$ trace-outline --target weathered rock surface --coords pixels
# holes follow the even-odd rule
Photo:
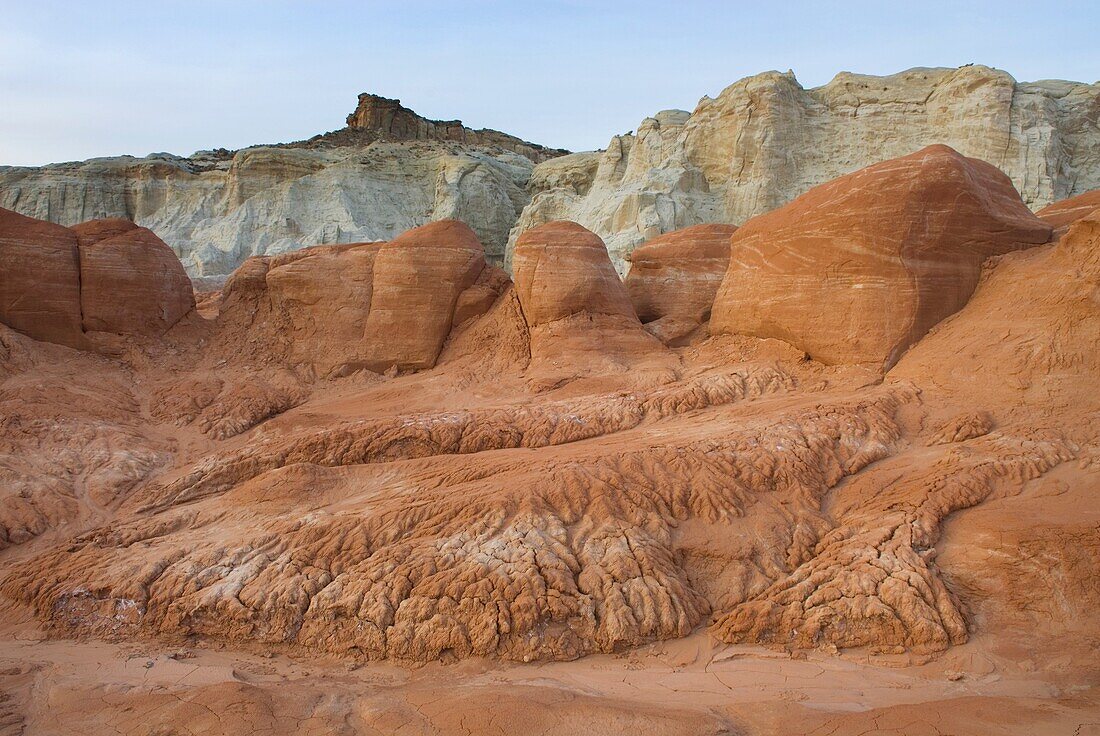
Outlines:
[[[160,336],[196,306],[191,284],[176,255],[151,231],[124,220],[93,221],[69,229],[0,209],[0,322],[35,338],[79,348],[91,347],[87,333],[102,332],[128,336]]]
[[[80,264],[80,291],[84,330],[133,335],[158,335],[164,333],[195,307],[192,285],[178,258],[165,243],[149,230],[124,221],[94,221],[72,228],[79,238]]]
[[[0,322],[35,338],[77,347],[84,345],[81,310],[80,265],[77,234],[69,229],[0,209]]]
[[[1096,403],[1096,393],[1088,394],[1100,372],[1100,302],[1096,301],[1100,282],[1100,211],[1096,210],[1074,222],[1057,243],[1007,255],[984,280],[965,309],[943,322],[896,365],[889,375],[898,379],[926,381],[981,406],[1005,405],[1004,412],[1024,421],[1038,417],[1057,423],[1059,418],[1089,411]],[[1098,429],[1092,424],[1076,428],[1076,441],[1087,444]],[[1074,429],[1067,425],[1061,429],[1071,434]]]
[[[815,185],[870,164],[940,142],[1005,171],[1032,209],[1100,187],[1100,139],[1095,118],[1099,86],[1057,81],[1017,83],[1007,73],[978,65],[957,69],[915,69],[884,77],[842,73],[821,88],[803,89],[791,74],[765,73],[736,82],[714,99],[704,97],[692,113],[670,109],[643,120],[636,133],[613,137],[605,151],[567,155],[492,130],[470,130],[457,121],[428,121],[390,99],[364,94],[345,128],[294,144],[199,152],[188,158],[156,153],[145,158],[119,157],[35,167],[0,167],[0,206],[66,226],[96,218],[125,217],[153,230],[175,250],[192,276],[227,275],[249,255],[278,253],[315,244],[389,240],[406,230],[437,219],[458,218],[473,227],[491,264],[511,263],[511,249],[522,230],[554,220],[573,220],[602,237],[620,274],[626,272],[628,254],[641,243],[669,231],[701,223],[739,223],[781,205]]]
[[[730,239],[737,228],[731,225],[705,224],[681,229],[658,237],[641,245],[630,254],[630,269],[625,279],[625,286],[638,315],[648,330],[666,342],[683,337],[709,319],[715,296],[728,268],[730,257]]]
[[[313,144],[346,135],[363,132],[389,140],[427,140],[448,141],[472,145],[500,147],[520,154],[537,163],[569,152],[558,149],[549,149],[494,130],[484,129],[476,130],[465,127],[460,120],[443,121],[426,119],[400,104],[400,100],[387,98],[368,93],[361,93],[358,98],[357,108],[347,117],[347,129],[313,139],[308,142]]]
[[[622,284],[614,272],[599,237],[574,222],[550,222],[528,232],[517,245],[514,273],[517,290],[529,326],[537,327],[567,318],[579,313],[597,314],[625,318],[637,317]]]
[[[875,363],[889,367],[934,325],[966,304],[978,281],[985,258],[1049,242],[1052,230],[1025,207],[1008,178],[991,165],[962,156],[946,146],[932,146],[910,155],[871,166],[810,190],[786,206],[746,222],[732,238],[729,268],[715,300],[711,328],[713,332],[782,339],[825,363]]]
[[[30,169],[0,170],[0,206],[69,225],[92,218],[127,217],[159,234],[180,257],[189,273],[197,276],[227,274],[252,254],[276,254],[315,244],[389,240],[404,231],[435,219],[456,218],[469,222],[488,247],[490,256],[501,262],[508,231],[528,198],[523,188],[533,163],[514,152],[493,153],[449,143],[425,142],[402,143],[378,141],[365,148],[290,149],[286,148],[248,148],[206,169],[204,160],[162,156],[108,159]]]
[[[513,264],[516,291],[529,332],[533,373],[544,374],[541,380],[550,380],[549,375],[572,376],[588,370],[623,370],[633,358],[663,351],[659,343],[643,330],[624,286],[611,264],[606,249],[598,236],[572,221],[550,222],[525,232],[516,245]]]
[[[990,162],[1007,174],[1032,209],[1100,187],[1100,128],[1096,127],[1100,85],[1057,81],[1018,83],[1004,71],[976,65],[956,69],[918,68],[882,77],[843,72],[823,87],[804,89],[790,73],[768,72],[738,81],[713,99],[704,96],[693,112],[665,111],[643,121],[634,134],[614,136],[601,154],[573,154],[569,176],[562,176],[563,161],[553,160],[535,168],[529,186],[532,198],[512,232],[511,243],[527,228],[555,219],[575,220],[603,238],[620,273],[626,271],[626,257],[637,245],[660,234],[698,223],[720,222],[739,223],[780,206],[814,186],[882,160],[906,155],[931,144],[947,144],[964,155]]]
[[[506,273],[485,263],[483,249],[474,232],[460,221],[442,220],[412,229],[388,243],[358,243],[314,246],[274,256],[252,256],[228,278],[223,291],[210,297],[206,307],[213,319],[210,354],[247,355],[246,365],[276,365],[310,382],[322,377],[335,378],[367,369],[378,373],[422,370],[434,366],[453,328],[481,317],[511,285]],[[272,403],[280,412],[297,401],[299,391],[274,390]]]
[[[293,252],[294,260],[273,258],[264,276],[267,293],[272,309],[289,323],[292,338],[288,348],[292,364],[314,364],[323,375],[350,364],[358,364],[373,293],[374,265],[381,243],[313,247]]]
[[[434,366],[444,342],[451,329],[460,295],[475,284],[485,266],[484,251],[474,232],[459,220],[443,220],[412,229],[378,249],[374,264],[374,284],[365,329],[364,366],[379,373],[394,367],[400,370],[418,370]]]
[[[1100,208],[1100,189],[1091,191],[1053,203],[1035,213],[1054,228],[1054,238],[1061,238],[1072,224]]]
[[[127,156],[35,167],[0,167],[0,205],[26,215],[64,225],[105,218],[124,218],[155,231],[180,257],[191,276],[227,275],[249,256],[275,254],[317,244],[389,240],[408,229],[439,219],[461,219],[475,230],[492,262],[502,263],[509,231],[529,198],[525,190],[534,162],[565,153],[524,142],[497,131],[466,129],[459,124],[425,120],[393,101],[365,94],[349,120],[350,127],[295,144],[202,152],[186,157],[155,153],[142,159]]]
[[[472,274],[480,249],[465,226],[443,221],[407,234],[404,243],[327,245],[244,261],[221,292],[161,336],[107,356],[37,341],[0,325],[0,636],[0,728],[29,732],[141,734],[188,724],[217,733],[248,731],[346,733],[523,731],[745,734],[1086,733],[1100,707],[1095,632],[1099,630],[1100,368],[1100,212],[1079,219],[1060,241],[988,258],[972,298],[913,345],[893,368],[822,364],[778,339],[700,333],[684,347],[666,347],[644,330],[598,236],[574,223],[551,223],[525,233],[516,251],[516,284],[492,266]],[[935,244],[916,264],[954,285],[958,263],[1027,233],[1045,233],[996,171],[937,146],[812,191],[788,208],[836,196],[767,232],[844,256],[827,276],[870,263],[854,275],[905,293],[903,246]],[[449,314],[452,323],[434,368],[411,373],[341,370],[339,361],[361,360],[379,292],[408,309],[391,343],[420,351],[426,316]],[[802,258],[775,258],[794,270],[774,291],[794,302],[802,298]],[[86,248],[137,231],[122,224],[82,227]],[[806,324],[827,325],[838,318],[818,300],[803,307]],[[730,263],[755,229],[752,221],[733,234]],[[428,664],[411,675],[399,659]],[[456,668],[434,663],[481,658]]]

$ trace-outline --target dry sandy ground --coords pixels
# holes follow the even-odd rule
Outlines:
[[[576,662],[515,665],[479,660],[405,668],[394,664],[350,664],[337,660],[255,656],[224,649],[44,640],[32,623],[10,624],[19,613],[10,612],[1,647],[4,734],[239,734],[243,733],[552,734],[668,733],[673,734],[988,734],[1100,734],[1100,688],[1058,684],[1057,663],[1011,662],[976,640],[922,665],[907,657],[869,659],[857,653],[788,655],[746,646],[715,646],[705,634],[645,647],[623,655],[595,655]]]

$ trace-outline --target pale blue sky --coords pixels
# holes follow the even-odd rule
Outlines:
[[[1059,78],[1093,82],[1100,78],[1100,2],[807,2],[758,0],[754,2],[437,2],[433,0],[370,2],[56,2],[49,0],[0,0],[0,164],[37,164],[99,156],[167,151],[186,155],[198,149],[294,140],[341,127],[361,90],[398,98],[423,116],[461,119],[469,126],[496,128],[536,142],[578,150],[603,147],[612,134],[633,129],[645,115],[673,106],[690,110],[703,94],[713,95],[743,76],[771,69],[792,69],[805,87],[826,83],[838,70],[883,74],[918,66],[957,66],[972,62],[1003,68],[1020,80]]]

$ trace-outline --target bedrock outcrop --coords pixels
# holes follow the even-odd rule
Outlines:
[[[1066,233],[1073,223],[1087,216],[1100,207],[1100,188],[1053,203],[1040,210],[1035,214],[1054,228],[1055,237],[1059,238]]]
[[[0,322],[39,339],[75,346],[84,344],[80,306],[80,268],[78,239],[76,233],[64,227],[26,217],[0,208]]]
[[[988,163],[961,155],[947,146],[935,145],[907,156],[871,166],[810,190],[786,206],[747,221],[731,238],[729,267],[715,300],[711,325],[712,332],[782,339],[824,363],[873,363],[889,367],[936,323],[963,307],[976,287],[985,258],[1049,242],[1052,228],[1029,211],[1006,176]]]
[[[195,307],[192,285],[178,258],[165,243],[151,231],[124,220],[90,221],[72,228],[79,240],[81,306],[85,331],[155,335],[163,334]]]
[[[460,295],[475,284],[486,265],[482,245],[469,227],[457,220],[443,220],[413,229],[379,248],[374,262],[374,285],[366,324],[365,367],[380,372],[395,367],[400,370],[416,370],[434,366],[444,341],[451,330]]]
[[[279,255],[251,257],[229,277],[223,290],[209,299],[213,328],[211,352],[248,353],[253,363],[273,362],[308,379],[341,376],[367,369],[375,373],[416,371],[434,367],[452,328],[479,317],[491,308],[511,283],[504,272],[487,264],[480,241],[470,227],[457,220],[442,220],[409,230],[391,242],[318,245]]]
[[[630,268],[624,282],[635,310],[648,330],[666,342],[681,338],[709,319],[715,296],[728,268],[730,257],[730,240],[737,226],[721,224],[704,224],[673,231],[642,244],[630,254]]]
[[[347,117],[347,129],[311,139],[310,144],[338,140],[343,136],[353,136],[364,133],[389,140],[425,140],[448,141],[480,146],[493,146],[519,153],[537,163],[569,152],[559,149],[550,149],[495,130],[467,128],[460,120],[445,121],[426,119],[402,105],[399,100],[363,92],[358,98],[357,108]]]
[[[769,335],[701,335],[686,346],[666,346],[646,331],[598,236],[575,222],[552,222],[526,232],[517,247],[514,285],[480,260],[476,238],[459,222],[435,222],[388,243],[332,244],[246,260],[217,295],[158,339],[106,356],[37,341],[0,325],[0,545],[21,547],[0,559],[0,593],[31,611],[49,636],[221,643],[259,653],[433,662],[458,658],[571,659],[704,632],[723,643],[812,650],[815,669],[837,648],[865,647],[864,656],[1027,657],[1027,692],[1034,692],[1038,667],[1095,675],[1096,567],[1100,542],[1094,499],[1100,472],[1100,429],[1097,425],[1098,225],[1093,214],[1078,220],[1059,241],[1017,250],[1023,234],[1048,235],[1001,173],[941,146],[842,177],[768,216],[797,258],[773,258],[791,277],[771,289],[801,307],[814,335],[832,336],[835,294],[806,275],[800,238],[831,259],[815,278],[839,277],[852,293],[890,287],[909,299],[930,274],[949,302],[988,249],[1010,249],[989,259],[970,300],[919,340],[885,376],[878,366],[827,364]],[[361,371],[372,314],[382,305],[407,311],[384,342],[415,353],[439,335],[432,320],[453,310],[440,353],[430,369]],[[758,225],[748,222],[730,240],[730,271],[749,247]],[[902,320],[888,303],[866,329],[889,336]],[[82,236],[107,242],[118,224],[99,223]]]
[[[483,243],[490,262],[502,263],[508,234],[529,197],[524,189],[535,163],[564,153],[491,130],[471,130],[457,121],[428,121],[395,101],[364,93],[345,128],[296,143],[199,152],[187,157],[159,153],[140,158],[126,156],[33,167],[0,167],[0,206],[32,217],[68,226],[93,219],[126,218],[154,231],[177,253],[192,277],[225,276],[251,255],[273,255],[317,244],[390,240],[405,231],[434,220],[454,218],[469,223]]]
[[[811,187],[870,164],[940,142],[1004,170],[1032,209],[1100,187],[1100,137],[1096,122],[1100,86],[1061,81],[1017,82],[1007,73],[978,65],[957,69],[918,68],[882,77],[843,72],[823,87],[804,89],[790,73],[767,72],[736,82],[714,98],[704,97],[692,113],[668,109],[643,120],[634,133],[614,136],[603,151],[567,155],[496,131],[471,129],[456,121],[430,121],[390,99],[364,93],[344,128],[296,143],[199,152],[187,157],[160,153],[141,158],[124,156],[35,167],[0,167],[0,207],[67,226],[91,219],[122,216],[154,231],[177,253],[192,277],[226,276],[250,255],[270,255],[317,244],[390,240],[406,230],[438,219],[461,219],[475,230],[492,265],[507,264],[520,232],[556,219],[576,221],[603,238],[620,275],[627,270],[627,256],[638,244],[669,231],[701,223],[739,223],[790,201]]]
[[[558,218],[576,221],[602,237],[619,272],[626,272],[626,256],[639,244],[665,232],[699,223],[724,222],[737,224],[785,204],[812,187],[879,161],[906,155],[932,144],[947,144],[964,155],[987,161],[1007,174],[1031,209],[1100,187],[1100,130],[1097,125],[1100,85],[1061,81],[1017,82],[1005,71],[977,65],[956,68],[917,68],[884,77],[842,72],[823,87],[803,88],[792,73],[768,72],[736,81],[715,98],[703,97],[693,112],[664,111],[642,121],[635,132],[613,137],[604,151],[574,155],[540,164],[530,177],[531,200],[512,232],[510,243],[529,227]]]
[[[517,153],[439,141],[395,142],[381,140],[362,146],[308,148],[264,147],[245,149],[219,159],[205,154],[184,158],[160,153],[144,158],[123,157],[32,168],[0,168],[0,206],[68,226],[94,218],[126,217],[155,232],[173,248],[191,276],[227,275],[250,255],[275,255],[313,245],[394,239],[400,233],[433,220],[455,218],[468,222],[486,245],[490,259],[502,261],[508,233],[528,198],[524,188],[534,163]]]
[[[0,322],[34,338],[78,348],[90,347],[88,333],[104,332],[118,335],[156,337],[167,331],[196,306],[191,283],[175,254],[153,232],[124,220],[93,221],[69,229],[0,209]]]
[[[558,220],[525,232],[516,245],[514,265],[515,288],[529,332],[532,367],[535,372],[574,376],[586,370],[609,370],[613,364],[623,368],[636,357],[662,351],[659,343],[644,331],[624,286],[613,268],[603,243],[598,236],[576,223]]]

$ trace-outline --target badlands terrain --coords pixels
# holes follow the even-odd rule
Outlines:
[[[690,113],[663,112],[597,154],[568,154],[455,122],[425,121],[393,101],[364,95],[345,129],[287,146],[0,170],[0,693],[0,732],[15,734],[1040,734],[1100,735],[1100,140],[1098,86],[1058,82],[1017,84],[1003,72],[971,66],[874,78],[846,74],[813,91],[774,72],[741,81]]]

